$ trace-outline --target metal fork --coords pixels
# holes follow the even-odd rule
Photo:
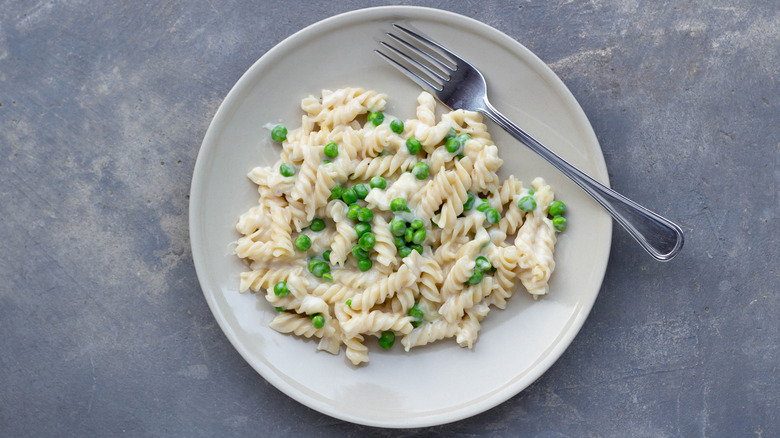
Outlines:
[[[387,33],[394,43],[392,45],[380,40],[381,45],[390,51],[388,55],[379,50],[374,51],[451,109],[463,109],[482,113],[566,175],[608,211],[651,256],[660,261],[670,261],[682,248],[684,238],[681,228],[676,224],[603,185],[560,157],[513,123],[490,104],[487,95],[487,84],[482,74],[472,65],[439,43],[397,24],[392,24],[403,36]]]

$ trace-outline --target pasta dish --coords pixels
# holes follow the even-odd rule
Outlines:
[[[338,355],[343,345],[348,359],[355,365],[369,362],[367,342],[374,336],[382,348],[392,348],[397,337],[406,350],[451,337],[462,347],[473,348],[483,319],[493,307],[504,309],[518,282],[534,297],[546,294],[555,263],[553,256],[557,235],[566,228],[565,205],[555,199],[551,187],[539,176],[527,186],[512,175],[501,181],[497,173],[503,163],[479,113],[460,110],[447,112],[437,118],[435,98],[425,91],[418,96],[415,117],[403,120],[384,113],[387,95],[357,88],[345,88],[302,99],[301,126],[288,132],[284,125],[274,125],[270,136],[281,145],[281,156],[274,166],[253,168],[248,176],[258,189],[259,203],[238,218],[236,254],[248,262],[248,269],[241,274],[239,290],[263,293],[275,315],[270,326],[277,331],[320,340],[317,348]]]

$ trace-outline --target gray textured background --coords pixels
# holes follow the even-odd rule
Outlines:
[[[0,1],[0,383],[0,436],[385,436],[429,434],[436,436],[780,436],[778,364],[780,334],[778,190],[780,186],[780,5],[775,1],[501,1],[414,2],[454,11],[492,25],[530,48],[563,79],[585,110],[601,142],[613,187],[682,224],[687,244],[678,258],[667,264],[652,262],[622,230],[615,229],[611,258],[600,295],[584,328],[561,359],[531,387],[493,410],[456,423],[423,430],[382,430],[346,424],[304,407],[273,388],[242,360],[221,332],[204,301],[194,272],[188,237],[188,191],[199,146],[218,105],[241,74],[267,50],[300,28],[339,12],[380,4],[372,1],[344,1],[320,6],[256,1],[167,2],[62,0],[58,1]]]

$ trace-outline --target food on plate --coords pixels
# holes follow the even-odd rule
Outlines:
[[[282,146],[280,159],[271,167],[256,167],[247,175],[258,186],[259,202],[238,219],[236,254],[248,262],[249,269],[241,274],[240,291],[261,292],[277,312],[270,325],[279,332],[320,339],[318,348],[337,355],[343,344],[348,359],[354,364],[368,363],[368,337],[375,336],[381,348],[392,348],[398,336],[405,350],[453,336],[460,346],[473,348],[482,321],[493,306],[504,309],[518,281],[535,297],[546,294],[555,263],[553,258],[557,235],[566,228],[565,205],[555,199],[551,187],[537,176],[528,188],[512,175],[501,182],[497,173],[503,162],[479,114],[456,109],[437,118],[435,99],[425,91],[417,97],[416,118],[402,120],[385,113],[386,94],[357,88],[345,88],[302,99],[301,127],[290,131],[282,124],[272,127],[271,138]]]

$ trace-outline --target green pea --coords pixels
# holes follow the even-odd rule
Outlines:
[[[274,289],[274,294],[277,296],[282,297],[286,296],[290,294],[290,291],[285,281],[280,281],[275,284]]]
[[[401,258],[404,258],[410,255],[413,249],[407,246],[403,246],[398,249],[398,252]]]
[[[404,235],[404,240],[407,242],[411,242],[413,238],[415,230],[414,230],[411,228],[407,228]]]
[[[285,177],[290,177],[294,175],[296,171],[294,166],[290,164],[286,163],[282,163],[280,166],[280,174]]]
[[[337,185],[332,188],[331,187],[331,192],[330,199],[334,200],[336,199],[340,199],[342,196],[343,190],[342,186],[337,184]]]
[[[329,164],[333,161],[326,159],[321,161],[323,162],[321,163],[325,164]]]
[[[464,158],[466,156],[462,153],[460,153],[456,155],[456,158],[459,160]]]
[[[548,213],[552,216],[559,216],[565,213],[566,208],[565,204],[561,201],[556,200],[551,203],[548,209]]]
[[[472,275],[468,280],[468,284],[474,285],[478,284],[482,281],[483,277],[483,271],[477,268],[475,268]]]
[[[278,312],[282,312],[285,311],[285,308],[280,306],[277,306],[273,308]]]
[[[372,261],[368,258],[358,259],[357,264],[359,269],[364,272],[370,270],[372,266]]]
[[[359,260],[364,259],[368,257],[368,251],[365,250],[358,245],[355,245],[352,250],[352,253],[355,258]]]
[[[356,231],[358,238],[367,232],[370,232],[372,228],[370,223],[362,222],[360,222],[355,225],[355,231]]]
[[[488,201],[484,199],[480,199],[480,203],[477,207],[477,210],[481,212],[484,212],[491,207]]]
[[[425,315],[422,309],[420,309],[418,304],[416,304],[408,310],[407,315],[419,321],[423,320]]]
[[[311,269],[311,273],[316,277],[320,278],[325,274],[330,272],[330,266],[326,263],[322,261],[317,262],[319,263],[314,264],[313,268]]]
[[[384,349],[389,349],[393,346],[395,339],[395,335],[393,331],[387,330],[382,332],[378,340],[379,346]]]
[[[315,276],[320,277],[330,272],[330,265],[325,262],[321,262],[315,266],[314,269],[315,272],[312,272]],[[322,275],[318,275],[316,274],[322,271]],[[322,267],[317,267],[320,266]]]
[[[336,143],[332,142],[325,145],[324,150],[324,154],[330,158],[334,158],[338,156],[338,146]]]
[[[450,129],[443,139],[444,142],[448,141],[449,139],[454,138],[457,136],[457,132],[456,132],[455,128],[451,127]]]
[[[411,222],[411,227],[414,229],[420,229],[424,227],[424,222],[420,219],[416,219]]]
[[[409,247],[413,250],[417,251],[421,256],[422,254],[424,249],[422,245],[412,243]]]
[[[321,231],[325,229],[325,223],[323,219],[315,217],[312,221],[309,228],[313,231],[317,232]]]
[[[410,137],[406,142],[407,149],[410,155],[415,155],[419,153],[421,151],[422,147],[421,143],[416,138],[412,137]]]
[[[385,178],[384,178],[380,176],[373,176],[375,177],[371,178],[370,183],[369,182],[371,188],[376,188],[384,190],[386,188],[387,184]]]
[[[322,253],[322,256],[324,260],[329,262],[330,260],[330,256],[332,252],[332,250],[328,249]]]
[[[358,243],[359,246],[366,251],[371,251],[375,245],[376,239],[373,233],[369,232],[364,234],[359,238]]]
[[[413,236],[412,241],[415,244],[421,244],[425,241],[427,234],[425,229],[418,229],[418,230],[414,232]]]
[[[535,190],[533,189],[529,189],[528,192],[529,195],[531,195],[535,194]]]
[[[372,211],[368,208],[367,207],[363,207],[359,212],[358,219],[361,222],[370,222],[372,221],[374,216]]]
[[[351,307],[352,303],[352,300],[351,299],[347,299],[345,303],[346,306]]]
[[[536,208],[537,204],[535,198],[531,195],[526,195],[521,198],[518,202],[518,207],[522,210],[526,212],[531,212]]]
[[[552,219],[552,221],[553,225],[558,232],[560,232],[564,231],[567,225],[567,220],[565,217],[561,216],[557,216]]]
[[[311,246],[311,239],[306,235],[300,235],[295,239],[294,243],[295,247],[300,251],[307,251]]]
[[[321,314],[318,313],[311,316],[312,325],[316,328],[319,329],[323,327],[325,322],[324,318]]]
[[[321,278],[325,274],[330,272],[330,265],[322,261],[317,259],[313,265],[310,270],[312,274],[316,277]]]
[[[360,205],[354,203],[350,205],[346,214],[346,217],[351,220],[357,220],[361,209]]]
[[[369,190],[364,184],[356,184],[354,187],[355,192],[358,199],[365,199],[368,194]]]
[[[391,211],[395,212],[402,211],[408,211],[408,210],[405,198],[396,198],[391,201],[390,206]]]
[[[324,280],[331,282],[333,281],[333,276],[329,273],[324,273],[321,278]]]
[[[450,138],[446,141],[445,146],[447,151],[451,153],[455,153],[459,152],[462,146],[462,144],[455,138]]]
[[[272,129],[271,134],[272,139],[276,142],[282,143],[286,139],[288,133],[287,129],[284,125],[278,124]]]
[[[356,192],[354,188],[347,188],[349,189],[344,189],[342,195],[342,199],[345,203],[350,204],[352,204],[356,202],[358,198]]]
[[[465,133],[464,133],[462,134],[461,134],[456,137],[458,141],[461,145],[465,145],[466,142],[471,139],[471,136],[469,134]]]
[[[501,218],[500,214],[497,210],[493,208],[489,208],[484,212],[486,217],[487,222],[491,224],[495,224],[499,222]]]
[[[416,321],[411,321],[411,325],[415,328],[420,327],[418,326],[422,325],[423,321],[419,321],[415,320]]]
[[[395,236],[402,236],[406,233],[407,227],[405,221],[396,217],[391,220],[390,225],[390,229],[391,233]]]
[[[398,248],[404,247],[406,244],[405,239],[404,241],[403,237],[395,236],[394,239],[394,245]]]
[[[381,112],[370,112],[367,117],[367,120],[373,124],[374,126],[378,126],[383,123],[384,118],[384,114]]]
[[[473,193],[469,192],[468,191],[468,196],[466,201],[463,205],[463,211],[467,211],[472,209],[475,203],[477,198],[476,197]]]
[[[404,122],[399,119],[394,119],[390,124],[391,131],[397,134],[401,134],[404,130]]]
[[[414,165],[412,170],[412,174],[419,180],[423,180],[429,176],[430,169],[427,163],[423,162],[419,162]]]
[[[491,264],[487,258],[483,256],[478,256],[475,261],[476,267],[479,269],[483,271],[487,271],[493,268]]]
[[[315,257],[313,257],[309,260],[308,265],[308,270],[309,272],[313,272],[314,267],[318,264],[323,262],[319,259]]]

